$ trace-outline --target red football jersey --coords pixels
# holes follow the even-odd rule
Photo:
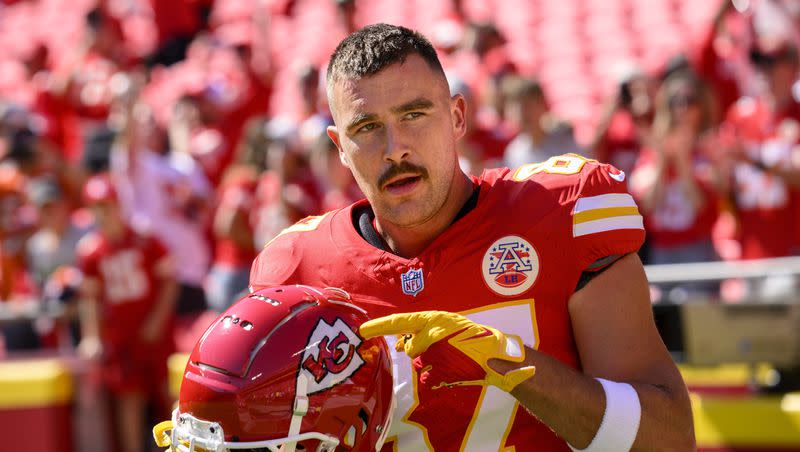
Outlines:
[[[122,240],[112,241],[99,232],[90,233],[79,242],[77,249],[79,267],[86,277],[97,278],[100,283],[100,293],[98,297],[100,304],[101,338],[106,343],[118,345],[137,340],[139,329],[151,311],[156,300],[157,278],[155,271],[156,264],[169,253],[166,249],[156,238],[137,234],[129,229]]]
[[[267,245],[252,266],[251,283],[253,290],[280,284],[300,283],[344,288],[352,294],[355,302],[373,318],[399,312],[442,310],[462,313],[473,320],[522,337],[525,343],[573,368],[580,369],[567,306],[582,272],[595,260],[609,255],[635,252],[644,240],[642,219],[631,196],[625,192],[624,175],[612,167],[574,155],[553,157],[544,163],[526,165],[513,172],[505,168],[488,170],[472,181],[480,188],[477,206],[442,233],[417,257],[406,259],[371,246],[359,235],[352,222],[353,209],[363,207],[366,200],[319,217],[310,217],[287,229]],[[394,352],[395,391],[398,405],[385,450],[413,451],[506,450],[568,451],[567,444],[520,406],[512,396],[494,387],[465,386],[434,389],[417,380],[408,356]],[[391,346],[396,339],[387,336]]]

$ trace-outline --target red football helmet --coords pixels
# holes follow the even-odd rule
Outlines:
[[[210,326],[195,346],[183,375],[178,408],[173,413],[172,420],[157,425],[153,431],[159,446],[185,451],[222,451],[261,448],[272,451],[373,451],[381,448],[389,427],[393,406],[391,360],[387,344],[382,338],[364,340],[358,334],[358,327],[369,318],[363,310],[350,303],[350,295],[339,289],[319,289],[297,285],[265,289],[242,297]]]

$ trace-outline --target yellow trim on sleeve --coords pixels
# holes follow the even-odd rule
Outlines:
[[[638,207],[614,207],[594,209],[577,213],[573,215],[573,224],[578,224],[591,221],[613,217],[622,216],[639,215]]]

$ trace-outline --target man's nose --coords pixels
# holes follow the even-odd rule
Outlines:
[[[386,143],[384,157],[387,162],[398,163],[408,158],[410,154],[410,137],[402,131],[400,127],[391,125],[386,127]]]

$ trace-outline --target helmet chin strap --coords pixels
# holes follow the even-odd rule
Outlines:
[[[289,432],[288,436],[291,438],[299,435],[301,427],[302,418],[307,414],[309,406],[309,401],[307,396],[308,386],[308,381],[306,375],[300,374],[297,379],[296,397],[294,402],[293,413],[291,420]],[[295,452],[296,442],[291,442],[284,445],[283,452]]]

